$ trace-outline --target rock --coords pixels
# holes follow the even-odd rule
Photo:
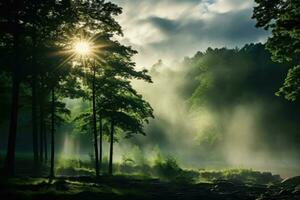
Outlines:
[[[285,187],[292,188],[296,187],[300,185],[300,176],[296,176],[294,177],[290,177],[285,179],[281,182],[281,186]]]
[[[300,185],[296,186],[298,187],[295,187],[294,191],[291,193],[296,194],[300,194]]]
[[[229,181],[225,180],[219,180],[215,182],[215,186],[210,190],[216,192],[229,193],[236,192],[237,190],[237,188],[235,184]]]
[[[288,195],[291,193],[287,190],[284,189],[282,190],[277,194],[281,196]]]

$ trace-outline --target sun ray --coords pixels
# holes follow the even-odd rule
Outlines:
[[[91,54],[92,50],[92,44],[91,46],[90,42],[86,41],[79,41],[75,43],[74,44],[73,49],[74,47],[74,52],[78,54],[78,55],[85,56],[89,56],[87,55]]]

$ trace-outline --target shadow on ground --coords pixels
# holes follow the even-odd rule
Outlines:
[[[69,200],[69,199],[76,200],[104,199],[108,200],[117,199],[123,200],[144,199],[184,199],[191,200],[195,199],[212,200],[276,200],[295,200],[300,199],[300,177],[296,177],[285,180],[278,184],[272,185],[249,184],[234,180],[217,180],[211,183],[199,183],[195,184],[187,183],[182,183],[164,182],[157,179],[147,179],[134,177],[118,176],[111,177],[107,176],[103,176],[98,178],[88,177],[62,177],[51,180],[44,178],[29,178],[29,177],[1,180],[0,195],[0,199],[4,199],[9,200],[14,199],[18,199]]]

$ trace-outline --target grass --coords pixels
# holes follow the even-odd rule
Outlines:
[[[142,198],[146,198],[144,193],[149,187],[149,183],[150,179],[143,179],[143,180],[125,176],[117,176],[111,177],[107,176],[103,176],[98,179],[92,177],[88,177],[58,178],[51,180],[44,178],[33,178],[27,177],[19,178],[15,178],[7,180],[1,180],[0,195],[4,194],[8,197],[15,198],[15,197],[23,199],[34,199],[40,197],[46,198],[61,199],[80,199],[84,196],[85,199],[92,199],[98,197],[106,197],[110,199],[119,198],[125,198],[129,197],[138,196]]]
[[[152,164],[142,163],[144,164],[137,164],[134,162],[128,162],[114,163],[113,167],[115,175],[146,179],[153,178],[160,179],[161,181],[172,182],[192,183],[209,182],[213,182],[219,180],[229,180],[237,182],[241,182],[254,184],[254,183],[267,185],[279,183],[282,179],[279,175],[274,175],[268,172],[261,172],[250,169],[223,169],[219,170],[197,169],[185,169],[181,168],[173,157],[166,157],[158,156]],[[93,160],[86,160],[59,158],[55,164],[55,173],[58,177],[62,176],[66,177],[77,176],[95,176]],[[19,176],[35,175],[35,177],[47,177],[49,174],[49,163],[41,165],[39,171],[33,172],[32,158],[27,155],[22,155],[16,158],[16,174]],[[107,175],[108,167],[107,160],[104,159],[101,170],[100,169],[102,175]]]
[[[281,182],[282,178],[278,175],[273,175],[272,173],[268,172],[263,172],[255,171],[251,169],[226,169],[215,171],[217,170],[208,170],[202,169],[204,170],[199,170],[200,176],[200,180],[212,181],[223,180],[231,180],[231,181],[247,183],[254,184],[260,184],[264,185],[277,184]]]
[[[17,178],[4,179],[0,177],[0,199],[17,199],[70,200],[80,200],[99,199],[114,200],[118,199],[122,200],[149,199],[186,199],[190,200],[197,199],[213,200],[220,199],[253,199],[257,198],[266,192],[270,184],[277,185],[281,180],[280,176],[275,176],[270,173],[264,173],[248,169],[229,169],[217,170],[195,169],[184,169],[180,167],[174,158],[170,157],[163,158],[161,157],[151,164],[142,164],[138,165],[133,162],[129,162],[115,163],[113,167],[115,172],[113,176],[108,176],[105,172],[107,169],[107,162],[103,166],[101,176],[97,178],[94,176],[93,161],[83,161],[72,159],[61,159],[56,161],[56,172],[57,178],[53,179],[46,178],[48,173],[48,165],[41,166],[42,169],[36,177],[29,177],[30,173],[30,169],[32,161],[28,159],[19,159],[17,167],[19,172],[24,172],[19,174]],[[232,191],[240,192],[233,194]]]
[[[0,199],[5,196],[5,199],[22,199],[65,200],[85,200],[94,199],[119,200],[152,199],[186,199],[190,200],[197,199],[213,200],[222,199],[230,199],[239,200],[245,199],[254,200],[266,193],[268,190],[268,186],[246,185],[239,185],[231,184],[230,181],[219,183],[209,182],[211,183],[192,183],[168,181],[162,181],[158,179],[140,176],[121,175],[109,176],[102,175],[98,178],[90,176],[74,177],[60,177],[53,179],[42,178],[22,177],[5,180],[4,179],[0,180]],[[230,170],[225,173],[230,173]]]
[[[102,168],[100,177],[95,178],[93,160],[61,159],[56,160],[55,170],[57,177],[54,179],[47,178],[49,172],[49,168],[48,164],[41,165],[41,169],[32,177],[32,160],[25,156],[21,158],[17,158],[17,177],[8,179],[0,178],[0,199],[24,199],[67,200],[72,199],[76,200],[101,199],[114,200],[118,199],[123,200],[146,199],[186,199],[190,200],[197,199],[213,200],[220,199],[257,199],[261,197],[265,197],[265,193],[269,194],[269,186],[273,184],[272,188],[279,188],[274,194],[279,192],[281,177],[272,173],[255,171],[251,169],[224,169],[218,170],[196,169],[185,169],[180,167],[175,159],[171,157],[159,157],[150,164],[144,163],[137,164],[134,162],[123,162],[114,164],[114,176],[109,176],[106,174],[108,163],[104,162]],[[289,195],[287,199],[293,199]]]

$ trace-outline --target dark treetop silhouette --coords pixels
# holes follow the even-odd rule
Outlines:
[[[146,71],[135,71],[131,57],[137,52],[128,47],[124,46],[112,38],[116,35],[122,35],[121,27],[113,17],[121,13],[121,8],[110,2],[100,1],[49,1],[25,1],[8,1],[0,4],[1,14],[1,52],[3,56],[1,60],[1,68],[5,76],[10,76],[13,84],[12,91],[11,117],[10,122],[9,136],[6,159],[4,169],[6,175],[14,175],[15,146],[19,105],[20,83],[32,91],[32,121],[34,168],[33,173],[37,172],[38,164],[44,162],[43,152],[47,145],[47,136],[45,132],[49,123],[51,127],[51,161],[50,176],[54,177],[55,124],[63,120],[60,113],[70,114],[63,103],[60,103],[59,99],[66,98],[83,98],[89,101],[92,95],[93,108],[93,129],[96,160],[96,175],[99,175],[97,132],[97,121],[100,114],[102,119],[108,117],[121,129],[125,131],[142,132],[143,120],[153,116],[151,107],[135,91],[126,80],[134,78],[152,82]],[[97,109],[100,99],[107,98],[104,90],[115,87],[118,92],[116,98],[131,95],[132,99],[119,99],[108,106]],[[75,45],[76,41],[84,39],[88,40],[96,47],[91,53],[92,63],[90,58],[83,59],[78,57],[74,49],[78,51],[83,50],[86,46]],[[137,128],[126,126],[122,127],[118,125],[124,118],[116,116],[119,112],[129,119],[135,120]],[[97,82],[105,86],[113,83],[114,79],[127,86],[128,90],[120,92],[122,87],[118,88],[118,84],[112,85],[108,88],[101,88]],[[142,106],[149,110],[149,114],[140,115],[138,109],[143,109]],[[136,103],[136,106],[130,106],[130,101],[137,102],[138,98],[142,104]],[[38,121],[40,127],[39,142],[38,139]],[[38,116],[38,106],[40,112]],[[108,112],[112,110],[116,113]],[[40,156],[38,150],[40,146]],[[92,94],[88,90],[91,89]]]

